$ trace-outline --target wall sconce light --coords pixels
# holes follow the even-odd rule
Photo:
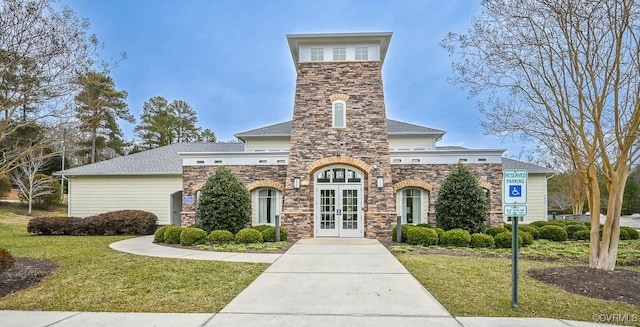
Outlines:
[[[335,155],[337,156],[341,156],[341,150],[340,149],[336,149],[335,151]]]
[[[377,187],[378,189],[382,189],[384,186],[384,181],[382,176],[378,176],[377,179]]]
[[[295,177],[294,179],[294,183],[293,188],[295,189],[299,189],[301,184],[301,181],[299,177]]]

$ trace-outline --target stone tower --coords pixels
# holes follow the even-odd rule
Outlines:
[[[297,73],[296,89],[291,134],[289,159],[283,203],[282,224],[295,239],[322,236],[375,238],[389,240],[391,228],[396,216],[395,203],[389,154],[389,146],[381,70],[392,33],[351,33],[347,34],[325,34],[291,35],[287,37]]]

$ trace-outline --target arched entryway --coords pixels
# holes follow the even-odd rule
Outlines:
[[[364,185],[365,176],[360,170],[347,166],[331,166],[322,168],[314,173],[314,215],[315,237],[364,237],[363,219]]]

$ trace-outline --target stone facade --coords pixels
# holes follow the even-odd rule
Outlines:
[[[238,178],[241,182],[250,188],[252,184],[257,187],[262,186],[269,186],[277,189],[285,183],[286,171],[286,166],[267,166],[262,165],[258,166],[227,166]],[[213,175],[220,166],[183,166],[183,196],[191,196],[195,199],[196,192],[200,190],[209,177]],[[181,222],[183,226],[188,226],[195,223],[195,201],[192,203],[183,203],[181,215]]]
[[[391,180],[391,172],[384,97],[381,73],[382,63],[378,61],[364,62],[299,62],[298,66],[290,149],[282,216],[282,223],[294,239],[314,237],[314,173],[319,169],[326,166],[322,162],[340,162],[342,157],[345,162],[362,162],[365,169],[361,169],[365,175],[364,198],[364,233],[367,238],[388,239],[395,216],[395,204]],[[332,128],[332,100],[346,100],[346,128]],[[388,186],[380,190],[376,188],[376,178],[382,176]],[[298,190],[293,190],[293,182],[295,177],[300,178],[303,186]]]
[[[396,188],[399,189],[409,186],[415,186],[427,189],[429,192],[429,215],[428,219],[431,224],[435,223],[435,217],[434,206],[440,186],[444,180],[456,165],[450,164],[430,164],[428,165],[392,165],[393,180],[398,183]],[[500,226],[503,224],[502,209],[502,164],[465,164],[474,174],[478,178],[480,185],[489,191],[489,220],[488,222],[490,226]],[[402,181],[413,180],[426,183],[422,185],[403,185]]]

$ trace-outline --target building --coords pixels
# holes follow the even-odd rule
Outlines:
[[[381,72],[392,33],[353,33],[348,34],[315,34],[287,36],[297,74],[293,120],[236,134],[241,143],[195,143],[177,144],[61,172],[69,179],[69,215],[80,216],[123,208],[138,208],[156,212],[162,223],[189,225],[194,223],[198,193],[209,176],[220,166],[229,167],[249,189],[252,199],[252,224],[273,224],[277,214],[294,239],[313,237],[362,237],[388,240],[397,215],[402,216],[403,223],[415,224],[435,221],[433,206],[440,185],[455,165],[462,162],[475,174],[488,197],[490,211],[488,225],[502,225],[502,168],[527,168],[532,172],[530,183],[541,190],[529,192],[529,216],[546,220],[546,176],[554,171],[501,157],[504,149],[471,149],[437,145],[446,131],[387,119]]]

